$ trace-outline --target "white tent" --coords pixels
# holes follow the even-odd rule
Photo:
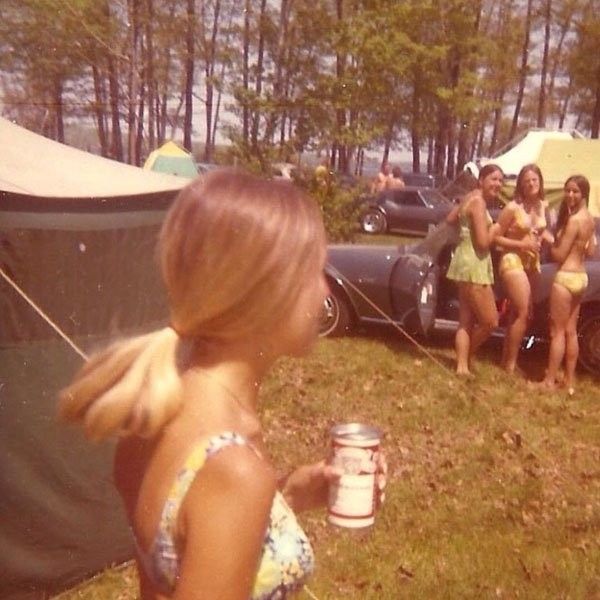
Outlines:
[[[500,149],[491,157],[480,157],[474,162],[470,162],[465,165],[465,170],[469,170],[473,175],[477,176],[480,168],[489,163],[498,164],[508,179],[516,178],[521,168],[526,164],[536,162],[545,141],[550,140],[570,140],[584,138],[581,134],[576,131],[571,132],[560,130],[530,129],[522,135],[516,138]]]
[[[189,179],[149,171],[95,155],[54,141],[32,132],[0,117],[0,190],[30,196],[66,198],[127,196],[177,190],[189,183]]]

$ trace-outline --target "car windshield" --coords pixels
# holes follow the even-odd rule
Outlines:
[[[422,190],[421,194],[424,200],[428,205],[433,207],[442,205],[446,205],[450,202],[447,198],[437,191],[432,189]]]

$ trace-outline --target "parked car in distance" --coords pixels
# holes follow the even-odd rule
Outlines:
[[[374,234],[379,234],[387,232],[396,232],[412,234],[425,234],[447,216],[453,206],[452,202],[435,189],[407,186],[401,189],[392,189],[386,190],[374,196],[358,199],[361,207],[359,214],[360,227],[365,233]]]
[[[298,168],[292,163],[281,162],[271,164],[271,168],[272,178],[277,179],[292,180],[294,171]]]
[[[454,331],[458,323],[458,296],[455,283],[445,277],[456,241],[457,231],[444,223],[432,231],[418,243],[405,246],[343,244],[329,246],[326,272],[330,293],[325,301],[321,325],[321,335],[343,335],[360,323],[390,323],[380,311],[411,334],[427,336],[437,331]],[[583,296],[578,327],[580,351],[578,362],[589,371],[600,376],[600,257],[598,253],[585,263],[590,283]],[[538,283],[534,288],[532,317],[526,336],[530,339],[548,339],[548,303],[554,275],[557,267],[555,263],[543,262]],[[499,307],[504,297],[502,287],[497,276],[494,291]],[[600,220],[597,220],[597,232],[600,236]]]

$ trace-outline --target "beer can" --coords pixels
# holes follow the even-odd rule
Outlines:
[[[330,429],[331,443],[331,464],[341,469],[343,473],[338,480],[330,485],[328,503],[328,522],[338,526],[352,528],[361,528],[370,526],[374,523],[375,515],[377,462],[381,438],[381,432],[375,427],[359,423],[348,423],[334,426]]]

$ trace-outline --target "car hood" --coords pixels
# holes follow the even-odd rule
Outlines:
[[[356,281],[362,279],[366,281],[371,280],[386,281],[392,268],[403,251],[402,247],[393,245],[385,246],[357,244],[334,244],[328,246],[328,262],[329,266],[340,272],[346,277]]]

